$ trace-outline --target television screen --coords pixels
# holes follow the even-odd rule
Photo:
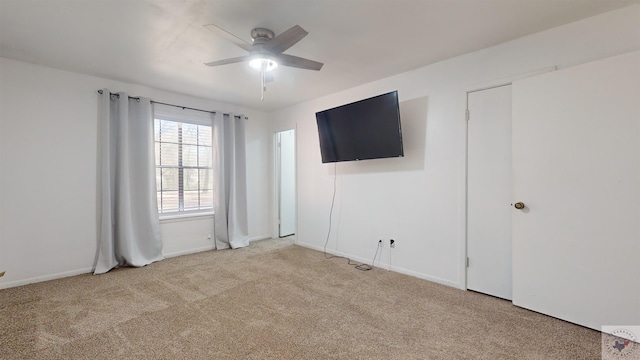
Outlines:
[[[399,108],[397,91],[388,93],[341,106],[316,113],[316,117],[319,135],[321,155],[323,163],[383,158],[398,157],[403,157],[403,148]]]

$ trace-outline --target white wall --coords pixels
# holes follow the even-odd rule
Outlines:
[[[267,154],[270,146],[269,130],[265,113],[205,99],[195,98],[127,83],[79,74],[7,59],[0,58],[0,265],[7,274],[0,279],[0,288],[92,271],[96,254],[97,242],[96,199],[97,123],[97,89],[106,87],[113,91],[125,91],[129,94],[148,97],[158,101],[198,108],[246,114],[249,118],[246,129],[249,214],[249,232],[252,239],[269,237],[269,187],[264,181],[269,175]],[[161,226],[164,244],[163,253],[170,256],[211,248],[213,243],[206,236],[211,233],[213,219],[207,217],[183,221],[162,221]]]
[[[441,62],[290,107],[270,114],[272,129],[297,126],[298,211],[297,243],[320,250],[324,245],[327,232],[333,182],[333,164],[321,164],[315,117],[315,112],[397,89],[399,93],[406,158],[373,160],[337,164],[338,183],[332,233],[328,244],[328,251],[347,255],[370,264],[375,252],[377,239],[385,238],[385,246],[377,265],[460,288],[465,288],[464,256],[465,252],[466,123],[465,118],[466,91],[502,79],[552,66],[565,67],[640,49],[640,5],[628,7]],[[391,253],[387,240],[392,237],[398,241]]]

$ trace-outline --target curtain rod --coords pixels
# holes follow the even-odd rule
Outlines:
[[[206,110],[194,108],[183,106],[166,103],[150,100],[151,103],[158,104],[175,107],[179,108],[192,110],[210,113],[214,113],[213,114],[217,113],[216,111]],[[115,95],[116,97],[120,97],[118,93],[111,93],[110,91],[110,95]],[[99,94],[103,94],[103,89],[96,90]],[[135,97],[129,96],[130,99],[134,99],[138,100],[140,99],[139,97]],[[234,116],[239,118],[243,116],[240,115],[234,115]],[[248,120],[248,116],[244,116],[244,120]],[[232,115],[228,113],[227,113],[223,113],[223,115]]]

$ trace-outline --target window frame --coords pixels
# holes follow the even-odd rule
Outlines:
[[[154,107],[153,120],[154,134],[156,130],[155,125],[156,120],[211,127],[213,136],[213,122],[210,113],[191,111],[187,109],[175,108],[167,106],[158,106],[157,103]],[[178,169],[178,183],[179,209],[175,211],[161,211],[161,204],[158,202],[158,213],[160,220],[181,219],[199,217],[208,217],[214,215],[214,202],[210,208],[192,209],[184,210],[184,184],[180,177],[183,173],[184,168],[181,163],[181,151],[179,151],[178,165],[174,167]],[[211,170],[213,176],[215,176],[213,162],[213,143],[212,141],[211,152],[212,163],[210,167],[188,167],[194,169],[206,169]],[[154,169],[158,169],[165,168],[157,164],[159,160],[154,157]],[[161,184],[156,183],[156,193],[161,191]],[[179,148],[183,145],[181,139],[179,139]],[[156,143],[154,135],[154,148]],[[200,147],[198,144],[196,152]],[[213,188],[212,191],[212,200],[213,200]]]

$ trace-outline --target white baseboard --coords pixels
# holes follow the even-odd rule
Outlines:
[[[0,289],[2,289],[20,286],[41,282],[63,278],[84,274],[93,272],[94,268],[83,268],[54,274],[50,274],[41,276],[34,277],[26,279],[11,281],[4,283],[0,283]]]
[[[166,258],[170,258],[175,257],[192,254],[215,249],[215,245],[208,245],[208,246],[192,249],[183,250],[175,252],[168,253],[162,255]]]
[[[269,235],[260,235],[258,236],[254,236],[249,238],[248,240],[249,242],[261,240],[269,239],[273,238]]]
[[[0,283],[0,289],[2,289],[20,286],[41,282],[79,275],[83,274],[92,273],[94,269],[93,267],[89,268],[85,268],[58,273],[51,274],[7,282],[5,283]],[[213,246],[202,247],[202,248],[191,249],[170,253],[162,255],[166,258],[176,257],[178,256],[196,253],[213,249]]]
[[[24,279],[0,283],[0,289],[15,287],[35,283],[69,277],[93,272],[94,268],[84,268],[80,269],[74,270],[59,273],[51,274]],[[207,251],[215,249],[214,244],[209,246],[184,250],[162,254],[166,258],[170,258]],[[267,239],[271,239],[271,235],[260,235],[249,238],[249,242]]]
[[[93,272],[93,268],[84,268],[75,270],[25,279],[7,282],[5,283],[0,283],[0,289],[8,288],[57,279],[84,274]],[[456,282],[422,273],[395,266],[390,266],[386,263],[379,261],[374,266],[381,268],[411,276],[441,284],[460,289],[460,285]],[[210,246],[163,254],[164,258],[169,258],[212,250],[216,247]],[[353,260],[359,262],[369,264],[371,260],[327,249],[327,253],[334,255],[348,257]],[[296,241],[296,245],[323,252],[323,247],[298,241]],[[270,239],[269,235],[253,236],[249,240],[250,242],[259,240]]]
[[[192,249],[182,250],[180,251],[163,254],[164,258],[169,258],[198,253],[200,252],[214,250],[216,245],[210,245],[208,246]],[[272,237],[268,235],[261,235],[259,236],[255,236],[248,239],[249,242],[267,239],[269,239]]]
[[[400,273],[444,285],[456,288],[460,288],[460,286],[457,282],[441,278],[395,266],[389,266],[389,264],[381,261],[377,261],[374,266],[380,268]],[[372,259],[366,259],[348,254],[327,249],[326,252],[333,255],[347,257],[354,261],[361,262],[361,263],[370,264]],[[323,252],[324,251],[323,247],[301,242],[296,242],[296,245]]]
[[[403,268],[401,267],[391,266],[389,270],[396,272],[426,280],[436,283],[456,288],[461,289],[460,285],[457,282],[425,274]]]

